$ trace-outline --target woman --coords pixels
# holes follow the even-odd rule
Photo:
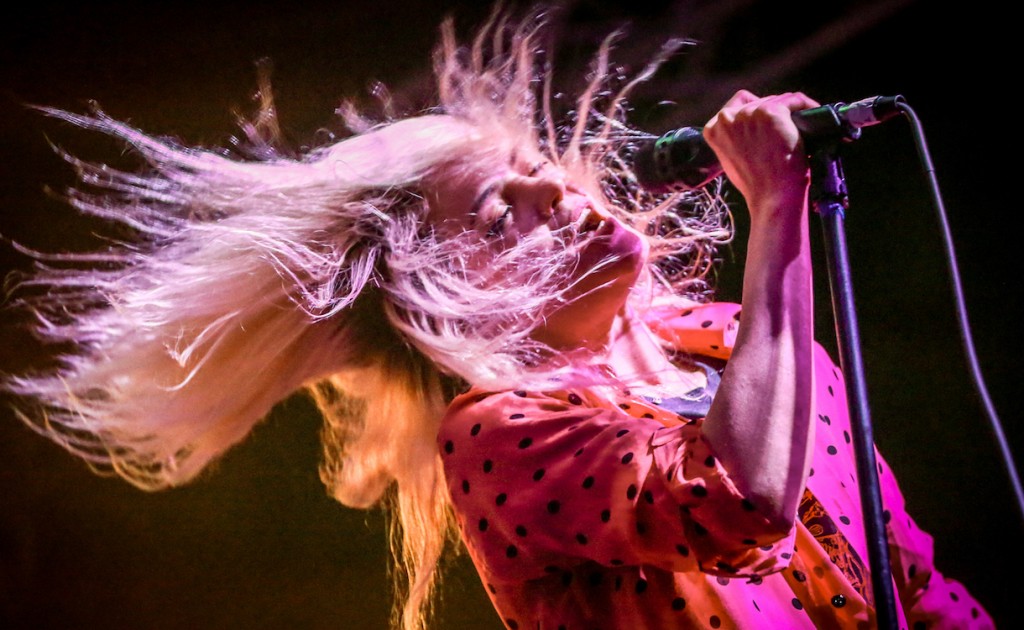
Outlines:
[[[466,544],[502,620],[515,627],[677,627],[681,624],[753,627],[849,627],[872,618],[863,539],[851,454],[841,437],[848,428],[841,375],[813,340],[807,225],[807,165],[789,113],[816,105],[806,96],[736,94],[704,129],[732,184],[745,196],[751,217],[742,327],[737,305],[710,303],[706,276],[714,247],[730,239],[726,209],[714,195],[655,196],[637,187],[625,157],[639,135],[621,122],[627,91],[651,74],[660,58],[603,104],[598,97],[611,75],[605,41],[572,125],[554,123],[549,75],[535,72],[542,22],[529,17],[516,25],[496,14],[466,50],[446,24],[436,59],[440,106],[433,114],[374,125],[347,111],[355,136],[295,160],[274,153],[272,106],[248,131],[259,163],[173,146],[102,115],[52,114],[123,139],[152,166],[141,175],[78,162],[83,184],[69,199],[80,210],[121,221],[137,231],[138,240],[94,256],[43,256],[39,274],[21,284],[48,290],[24,301],[39,316],[39,335],[75,347],[55,373],[11,377],[6,387],[26,398],[25,421],[99,468],[151,490],[186,483],[247,434],[276,402],[304,387],[325,416],[323,480],[341,503],[360,508],[386,502],[393,516],[396,561],[403,574],[396,623],[408,629],[422,626],[439,559],[454,533]],[[888,468],[882,467],[896,582],[906,623],[985,627],[989,618],[959,584],[942,580],[932,565],[928,537],[912,527]]]

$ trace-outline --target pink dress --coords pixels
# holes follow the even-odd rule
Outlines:
[[[453,401],[437,438],[463,539],[498,614],[508,628],[516,629],[807,628],[870,628],[874,620],[865,541],[842,374],[822,347],[815,347],[817,437],[811,473],[796,523],[786,532],[772,526],[738,490],[700,433],[703,418],[688,418],[625,391],[614,399],[585,389],[550,392],[472,390]],[[944,578],[933,566],[932,540],[905,512],[903,498],[889,468],[879,456],[880,479],[901,628],[993,628],[992,620],[960,583]],[[687,353],[727,359],[735,334],[739,305],[718,303],[683,310],[653,312],[648,322],[656,333]]]

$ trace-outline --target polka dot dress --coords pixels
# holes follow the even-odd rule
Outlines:
[[[586,389],[554,392],[469,392],[453,401],[437,439],[462,536],[497,612],[508,628],[574,629],[673,628],[854,628],[872,622],[871,591],[865,585],[866,550],[842,376],[823,348],[816,348],[816,439],[813,467],[800,517],[793,527],[780,531],[759,513],[757,505],[739,492],[701,434],[702,418],[686,418],[625,392],[611,398]],[[932,565],[931,537],[917,529],[904,510],[902,496],[887,466],[879,464],[897,597],[903,597],[900,628],[991,628],[988,616],[959,583],[944,579]],[[675,312],[661,310],[652,330],[685,352],[727,359],[739,318],[738,305],[713,304]]]

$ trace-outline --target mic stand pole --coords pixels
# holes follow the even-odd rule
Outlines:
[[[844,229],[844,214],[849,204],[842,166],[838,156],[838,143],[829,143],[810,154],[811,168],[811,201],[822,222],[841,367],[845,375],[847,395],[850,407],[851,432],[868,546],[870,573],[878,628],[896,630],[898,626],[887,539],[885,531],[873,436],[867,397]]]

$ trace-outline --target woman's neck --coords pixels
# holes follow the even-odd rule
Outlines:
[[[706,385],[706,377],[702,371],[686,371],[673,364],[668,357],[662,345],[652,332],[630,308],[626,307],[617,316],[611,330],[606,362],[621,381],[637,393],[643,393],[644,388],[655,389],[662,395],[680,395]]]

